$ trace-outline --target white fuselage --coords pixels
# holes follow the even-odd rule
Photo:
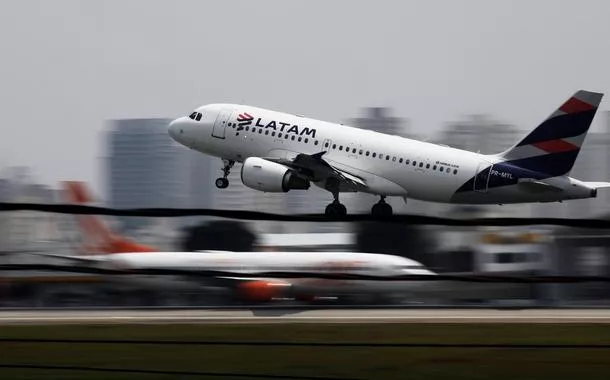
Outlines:
[[[170,126],[170,134],[177,141],[195,150],[226,159],[241,162],[250,157],[290,159],[301,153],[310,155],[324,151],[323,159],[336,168],[363,179],[366,183],[366,192],[387,196],[394,196],[446,203],[493,204],[531,202],[547,202],[592,197],[592,189],[580,181],[564,176],[545,179],[565,191],[557,192],[539,192],[523,191],[516,183],[517,179],[530,177],[530,173],[519,168],[502,165],[498,156],[485,155],[434,144],[279,112],[248,106],[228,104],[212,104],[197,109],[202,115],[200,120],[193,120],[187,117],[176,119]],[[491,178],[509,181],[506,186],[488,187]],[[489,175],[476,183],[475,175],[491,165]],[[244,113],[252,119],[243,121]]]
[[[195,274],[199,271],[219,271],[233,273],[230,277],[239,282],[253,281],[258,279],[253,274],[268,272],[292,272],[330,274],[336,273],[381,276],[414,275],[435,275],[418,262],[405,258],[391,255],[349,252],[244,252],[222,251],[202,251],[200,252],[143,252],[106,255],[93,258],[102,261],[109,267],[125,269],[164,269],[186,271]],[[310,278],[289,278],[276,280],[291,286],[297,292],[314,293],[318,295],[337,295],[349,293],[365,294],[376,293],[412,291],[425,287],[425,282],[387,281],[345,281]],[[154,275],[149,276],[139,276],[134,280],[166,287],[169,282]],[[176,283],[185,281],[177,275],[171,281]],[[196,282],[197,276],[192,276],[191,281]]]

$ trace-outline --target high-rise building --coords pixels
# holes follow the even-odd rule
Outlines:
[[[167,207],[187,208],[192,207],[209,207],[211,200],[210,186],[205,186],[205,180],[209,175],[210,158],[187,149],[173,142],[167,132],[167,126],[171,120],[160,118],[156,119],[124,119],[111,121],[111,129],[108,134],[106,168],[107,202],[111,207],[118,208]],[[124,226],[127,230],[143,227],[155,221],[150,218],[123,218]],[[176,220],[178,227],[193,223],[193,218],[180,218]]]
[[[456,148],[483,154],[493,154],[500,153],[514,145],[523,134],[515,126],[497,121],[486,115],[472,115],[464,120],[448,123],[442,131],[436,143],[447,145]]]

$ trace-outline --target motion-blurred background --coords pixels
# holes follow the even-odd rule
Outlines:
[[[317,188],[280,194],[264,194],[242,186],[238,166],[231,172],[229,189],[219,190],[212,184],[222,166],[220,161],[176,145],[166,132],[168,122],[202,104],[224,101],[256,105],[484,153],[502,152],[547,116],[567,96],[580,88],[607,93],[610,83],[608,3],[602,1],[470,2],[289,2],[276,1],[178,2],[116,1],[85,3],[73,1],[31,1],[0,4],[0,45],[4,47],[0,92],[3,137],[0,141],[0,202],[66,203],[62,180],[86,181],[92,190],[94,204],[118,208],[153,207],[206,208],[261,211],[286,214],[321,212],[332,196]],[[210,249],[298,251],[332,250],[388,253],[411,258],[438,272],[610,275],[610,241],[605,231],[545,227],[470,228],[334,223],[241,222],[202,217],[180,218],[105,218],[113,230],[142,243],[167,251]],[[151,304],[205,305],[215,301],[202,294],[180,294],[142,289],[145,295],[112,296],[114,289],[95,276],[32,272],[2,273],[0,304],[8,306]],[[84,236],[73,216],[20,212],[0,213],[1,263],[30,263],[44,260],[21,251],[80,253]],[[601,191],[599,198],[562,203],[479,207],[463,207],[390,199],[395,212],[464,218],[489,216],[607,218],[610,208],[610,191]],[[506,291],[442,297],[426,302],[471,304],[508,303],[571,305],[607,305],[610,300],[609,284],[588,283],[575,285],[507,285]],[[610,181],[610,113],[604,100],[571,174],[585,181]],[[376,197],[348,193],[341,198],[351,213],[368,213]]]

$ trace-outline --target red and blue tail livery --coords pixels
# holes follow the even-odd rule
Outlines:
[[[512,165],[531,170],[549,174],[553,176],[567,175],[571,170],[604,94],[585,91],[581,90],[577,92],[521,141],[512,148],[502,154],[502,157]]]

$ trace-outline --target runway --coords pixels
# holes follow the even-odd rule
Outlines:
[[[172,324],[185,323],[208,324],[218,323],[227,324],[314,323],[610,323],[610,309],[533,309],[517,310],[469,309],[465,310],[455,309],[424,310],[402,309],[377,309],[301,310],[278,310],[265,309],[261,310],[93,310],[25,311],[0,311],[0,325],[29,324],[35,325],[58,324]]]

